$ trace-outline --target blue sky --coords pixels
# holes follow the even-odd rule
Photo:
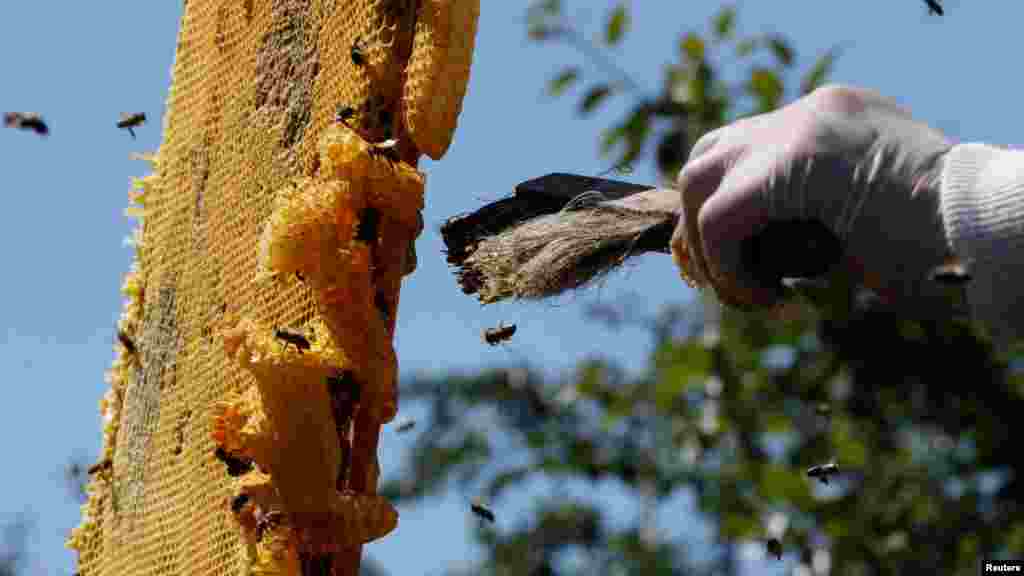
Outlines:
[[[71,573],[74,557],[61,544],[80,516],[63,483],[62,467],[71,456],[96,457],[101,441],[97,404],[106,387],[102,377],[113,357],[113,325],[120,311],[119,284],[131,261],[131,250],[121,244],[133,224],[124,214],[131,177],[145,175],[147,164],[129,159],[129,153],[157,149],[181,11],[181,2],[37,2],[8,2],[4,8],[5,32],[0,37],[0,111],[40,111],[53,130],[48,140],[12,130],[0,130],[0,191],[4,200],[0,235],[6,279],[0,286],[0,379],[4,384],[0,418],[7,473],[0,475],[0,520],[27,510],[36,521],[30,543],[29,573]],[[529,44],[525,34],[525,3],[484,0],[470,85],[454,143],[443,161],[420,164],[428,179],[425,233],[418,240],[419,268],[403,287],[396,344],[402,372],[464,369],[525,359],[556,371],[595,353],[610,356],[633,368],[642,367],[649,344],[643,332],[606,332],[582,321],[583,305],[636,293],[651,307],[691,297],[665,256],[647,256],[597,287],[553,302],[482,306],[459,291],[442,255],[438,226],[447,218],[509,193],[517,182],[556,170],[595,174],[607,167],[596,155],[598,134],[627,109],[624,100],[583,121],[574,116],[578,92],[554,101],[544,95],[545,81],[563,65],[586,62],[569,47]],[[904,102],[919,117],[959,139],[1004,144],[1024,144],[1019,109],[1023,85],[1012,46],[1024,16],[1024,3],[947,0],[945,18],[928,17],[919,0],[746,1],[740,3],[740,32],[780,32],[792,38],[803,70],[816,55],[838,42],[846,47],[832,79],[875,88]],[[396,575],[433,573],[472,557],[466,503],[472,495],[455,495],[403,510],[398,531],[366,549]],[[720,2],[633,2],[633,29],[612,57],[640,83],[654,91],[683,31],[704,29]],[[587,31],[598,33],[609,2],[567,1],[568,10]],[[383,473],[395,472],[410,438],[385,430],[381,446]],[[480,343],[480,331],[501,321],[518,323],[519,331],[510,345],[493,349]],[[134,140],[112,126],[121,111],[145,111],[151,119]],[[661,512],[665,529],[674,533],[690,523],[669,522],[687,507],[681,502]],[[503,502],[498,524],[514,521],[527,498]],[[628,514],[610,486],[590,493]],[[627,180],[654,182],[649,163],[641,163]],[[773,564],[766,573],[781,573],[784,565]],[[588,77],[599,78],[601,72],[586,67]]]

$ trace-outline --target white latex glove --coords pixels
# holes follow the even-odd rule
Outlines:
[[[704,135],[696,144],[677,180],[685,213],[674,233],[672,248],[677,264],[688,255],[692,262],[689,269],[699,283],[710,282],[724,302],[742,306],[774,304],[779,295],[774,288],[761,285],[740,261],[741,241],[756,234],[772,221],[818,220],[841,239],[845,250],[846,264],[865,284],[888,298],[895,296],[911,307],[925,311],[946,300],[945,293],[928,280],[928,273],[951,255],[940,210],[939,193],[943,157],[953,144],[938,131],[914,119],[894,101],[867,89],[828,85],[778,110],[742,120]]]

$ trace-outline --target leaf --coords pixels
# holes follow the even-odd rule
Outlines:
[[[823,84],[831,73],[835,62],[839,55],[839,47],[837,46],[832,48],[819,58],[814,65],[801,82],[801,94],[806,95]]]
[[[750,81],[748,87],[752,94],[757,98],[761,112],[767,112],[776,108],[779,106],[783,93],[783,83],[774,71],[763,68],[756,68],[752,71]]]
[[[790,504],[801,507],[812,505],[813,501],[804,474],[789,467],[776,464],[767,464],[762,467],[759,486],[759,496],[768,501],[785,501]]]
[[[528,29],[528,36],[530,39],[540,41],[549,40],[566,33],[566,28],[562,26],[556,26],[544,24],[540,24],[536,25],[530,25]]]
[[[561,0],[545,0],[530,5],[527,11],[527,24],[528,36],[535,40],[546,40],[565,32],[564,26],[551,22],[561,15]]]
[[[599,151],[601,156],[606,156],[626,135],[625,125],[619,125],[604,132],[602,136]]]
[[[754,51],[761,46],[761,41],[759,38],[754,37],[750,38],[747,38],[741,41],[736,44],[736,53],[739,58],[748,57],[753,54]]]
[[[688,91],[686,98],[686,103],[697,109],[698,113],[703,116],[704,108],[708,101],[711,88],[714,78],[713,72],[710,67],[705,63],[701,62],[698,66],[694,74],[690,77],[687,85]]]
[[[1010,552],[1015,553],[1019,553],[1024,552],[1024,522],[1017,522],[1012,527],[1007,538],[1007,545]]]
[[[665,89],[668,99],[673,102],[685,105],[688,101],[688,85],[690,74],[688,68],[681,66],[670,66],[666,68]]]
[[[627,145],[626,153],[619,159],[618,164],[632,164],[639,155],[650,132],[651,128],[652,113],[648,108],[641,106],[636,108],[624,126]]]
[[[577,67],[569,67],[564,69],[561,73],[550,81],[548,89],[550,96],[555,97],[560,95],[579,79],[580,69]]]
[[[793,423],[791,418],[782,412],[770,411],[761,415],[763,430],[765,434],[781,434],[789,432],[793,429]]]
[[[728,5],[723,7],[713,19],[713,27],[716,40],[725,40],[731,37],[735,29],[736,13],[735,6]]]
[[[612,12],[609,18],[606,30],[606,41],[608,45],[613,46],[620,42],[629,26],[629,16],[626,7],[624,3],[620,3]]]
[[[595,398],[601,395],[605,388],[605,367],[602,362],[594,361],[588,361],[580,366],[577,370],[576,382],[575,386],[576,392],[582,396],[587,397]]]
[[[605,99],[612,93],[612,89],[610,85],[606,84],[599,84],[590,89],[581,101],[579,111],[582,116],[591,112]]]
[[[705,53],[705,44],[702,38],[696,34],[690,31],[684,38],[680,44],[680,49],[687,59],[694,63],[703,61]]]
[[[794,58],[794,54],[793,50],[785,39],[780,35],[773,35],[768,39],[769,46],[775,56],[782,65],[789,68],[793,63]]]
[[[860,468],[866,465],[867,459],[867,446],[856,435],[853,423],[848,418],[839,417],[831,419],[830,428],[833,444],[836,450],[836,458],[845,465],[855,468]]]
[[[497,474],[490,482],[487,488],[487,499],[492,501],[497,499],[505,490],[516,484],[520,483],[527,478],[532,471],[532,467],[524,466],[505,470]]]
[[[674,179],[686,161],[690,151],[690,145],[684,129],[679,128],[664,136],[658,145],[656,155],[659,172],[667,178]]]
[[[738,540],[752,537],[759,533],[760,525],[757,516],[750,516],[742,514],[735,514],[731,513],[725,515],[721,522],[720,531],[729,537]]]
[[[667,344],[661,347],[655,354],[655,365],[659,375],[655,390],[656,403],[661,408],[667,410],[681,393],[689,387],[703,385],[711,369],[711,357],[707,349],[696,340],[682,345],[678,344]]]
[[[561,0],[544,0],[541,4],[545,12],[552,14],[556,14],[560,13],[561,9]]]

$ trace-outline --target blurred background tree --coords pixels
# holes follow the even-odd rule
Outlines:
[[[28,535],[31,528],[31,520],[23,513],[10,521],[6,521],[1,529],[2,533],[0,537],[0,576],[14,576],[21,573],[25,559]]]
[[[472,535],[482,550],[480,562],[457,574],[526,575],[611,574],[739,574],[739,551],[756,549],[767,561],[784,562],[805,574],[975,574],[980,558],[1020,559],[1024,546],[1022,459],[1012,440],[1022,406],[1022,378],[1005,359],[997,359],[969,325],[947,319],[915,323],[879,306],[831,307],[791,306],[785,315],[733,313],[706,299],[651,312],[630,302],[592,306],[591,318],[611,330],[641,325],[653,342],[647,366],[639,378],[598,357],[554,382],[527,365],[490,369],[478,374],[414,378],[403,383],[402,404],[421,403],[429,407],[404,468],[381,491],[401,505],[412,505],[453,488],[466,494],[467,512],[476,497],[500,520],[494,524],[482,507]],[[584,53],[592,67],[567,66],[550,80],[549,94],[560,97],[581,84],[579,115],[586,116],[614,97],[634,102],[623,120],[607,129],[600,150],[621,171],[652,158],[664,179],[672,180],[699,136],[743,116],[773,110],[824,83],[839,53],[838,46],[802,66],[789,40],[779,34],[737,37],[735,7],[723,6],[706,29],[687,32],[678,41],[678,60],[667,68],[659,92],[649,93],[615,65],[607,54],[630,30],[629,4],[621,2],[606,15],[599,42],[592,42],[564,16],[558,0],[543,0],[528,7],[528,34],[535,42],[568,42]],[[669,499],[691,493],[701,521],[710,527],[711,543],[705,547],[662,533],[654,521]],[[621,505],[573,496],[571,486],[599,487],[614,484],[641,512],[624,523]],[[530,493],[533,504],[522,518],[503,520],[502,505],[515,493]],[[838,463],[837,474],[811,479],[809,467]]]

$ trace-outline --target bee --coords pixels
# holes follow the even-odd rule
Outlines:
[[[350,106],[339,105],[336,111],[335,116],[335,121],[344,124],[355,117],[356,109]]]
[[[930,273],[929,277],[932,281],[949,286],[962,286],[971,280],[971,277],[965,266],[959,259],[951,258],[941,265],[933,269]]]
[[[828,485],[828,477],[839,473],[839,468],[837,464],[833,463],[828,464],[811,467],[807,471],[808,477],[819,479],[823,484]]]
[[[358,223],[358,226],[355,238],[356,240],[371,244],[375,243],[378,237],[378,230],[380,219],[380,212],[370,206],[361,211]]]
[[[497,327],[485,330],[483,334],[483,338],[486,343],[492,346],[496,346],[500,343],[509,339],[515,334],[517,328],[515,324],[507,326],[500,325]]]
[[[400,160],[396,146],[399,140],[392,138],[372,145],[369,151],[370,155],[376,157],[383,157],[392,162],[397,162]]]
[[[406,419],[398,424],[395,429],[397,433],[402,434],[411,431],[416,425],[416,421],[412,419]]]
[[[361,67],[365,66],[367,62],[366,60],[365,47],[360,37],[357,37],[350,50],[350,56],[354,66]]]
[[[215,452],[215,457],[226,465],[227,472],[230,477],[238,477],[252,470],[254,466],[253,461],[247,459],[239,458],[232,456],[222,447],[218,447]]]
[[[121,344],[130,355],[135,355],[137,351],[136,345],[132,339],[123,331],[119,329],[117,332],[118,339]]]
[[[4,114],[4,122],[6,127],[15,128],[23,130],[31,130],[44,137],[48,135],[49,129],[46,123],[38,113],[16,112],[13,112]]]
[[[829,404],[825,402],[820,402],[816,407],[816,411],[818,415],[827,418],[831,416],[832,412],[832,408]]]
[[[257,531],[257,540],[261,540],[266,530],[271,529],[280,525],[284,515],[279,511],[273,511],[260,515],[256,525]]]
[[[358,67],[363,67],[368,64],[367,53],[369,47],[363,41],[361,37],[356,37],[350,49],[350,57],[354,65]],[[394,36],[389,42],[379,42],[373,47],[388,48],[394,45]],[[377,34],[385,29],[390,29],[394,35],[397,25],[395,26],[384,26],[377,30]]]
[[[304,277],[300,272],[296,271],[294,274],[296,279],[301,282],[305,282],[305,278]]]
[[[88,475],[93,475],[106,470],[110,469],[112,466],[112,461],[109,457],[91,466],[87,471]]]
[[[250,500],[249,495],[243,493],[236,496],[232,499],[231,504],[231,508],[232,512],[236,514],[240,513],[245,506]]]
[[[301,333],[287,329],[275,329],[274,336],[284,342],[284,348],[286,349],[289,344],[294,345],[296,349],[300,354],[303,350],[307,350],[311,349],[311,345],[308,339]]]
[[[775,538],[770,538],[765,540],[765,545],[767,550],[770,555],[774,556],[777,560],[781,560],[783,549],[781,542]]]
[[[383,128],[386,140],[391,138],[393,122],[392,114],[389,110],[381,108],[378,112],[378,122]]]
[[[384,322],[389,322],[391,314],[389,304],[385,295],[382,291],[378,291],[375,295],[375,305],[381,317]]]
[[[496,517],[493,511],[484,506],[480,501],[475,501],[471,503],[471,509],[473,513],[479,517],[492,523],[496,522]]]
[[[332,562],[332,558],[331,554],[311,555],[303,554],[301,558],[301,574],[304,576],[328,576],[333,573],[331,568]]]
[[[924,0],[929,10],[929,14],[933,14],[941,16],[944,15],[944,11],[940,3],[936,0]]]
[[[116,125],[120,129],[127,129],[134,140],[136,137],[133,128],[141,126],[146,122],[146,117],[145,113],[138,112],[140,113],[121,113],[120,118]]]

